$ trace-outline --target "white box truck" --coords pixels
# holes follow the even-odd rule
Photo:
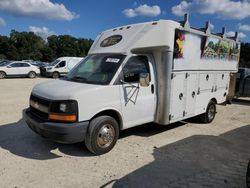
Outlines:
[[[67,75],[70,70],[81,61],[84,59],[81,57],[61,57],[52,62],[47,66],[45,67],[41,67],[40,70],[40,74],[43,76],[49,77],[58,78],[61,76],[63,76]]]
[[[25,116],[28,126],[37,133],[44,137],[58,142],[67,143],[84,142],[88,149],[95,154],[103,154],[111,150],[119,137],[119,131],[150,122],[166,125],[199,115],[205,123],[209,123],[214,119],[216,112],[216,104],[222,103],[226,100],[231,72],[237,72],[238,67],[240,43],[235,39],[225,37],[225,30],[219,34],[211,34],[208,22],[207,27],[199,30],[190,27],[187,19],[181,23],[168,20],[163,20],[124,26],[105,31],[98,36],[91,48],[87,57],[79,64],[71,70],[66,79],[50,81],[36,85],[33,89],[30,98],[30,106],[26,111]]]

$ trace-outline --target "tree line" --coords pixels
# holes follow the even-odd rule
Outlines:
[[[46,62],[50,62],[59,57],[68,56],[82,57],[86,56],[93,42],[93,39],[77,38],[73,37],[69,35],[58,35],[60,36],[53,35],[47,38],[47,42],[40,37],[36,35],[32,32],[20,32],[12,30],[9,37],[0,35],[0,59],[19,60],[29,59],[34,60],[38,60]],[[241,43],[240,62],[240,67],[246,67],[250,68],[250,43]]]
[[[9,36],[0,36],[0,59],[17,60],[25,60],[29,59],[34,60],[39,60],[45,62],[50,62],[54,60],[59,57],[67,56],[82,57],[86,56],[93,42],[93,39],[77,38],[73,37],[69,35],[58,35],[60,36],[53,35],[47,38],[47,41],[31,32],[20,32],[12,30]]]

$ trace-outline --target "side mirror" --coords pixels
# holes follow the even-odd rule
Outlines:
[[[144,87],[148,87],[150,84],[150,77],[149,73],[141,73],[140,75],[140,79],[139,80],[140,86]]]
[[[5,66],[8,68],[11,68],[11,66],[9,65]]]

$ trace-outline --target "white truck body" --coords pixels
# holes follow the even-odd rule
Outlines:
[[[60,57],[54,61],[49,65],[45,67],[41,68],[41,71],[42,75],[50,77],[51,75],[53,78],[53,74],[57,73],[57,76],[64,76],[76,65],[81,61],[84,59],[81,57]]]
[[[77,71],[81,69],[81,64],[91,63],[93,59],[102,56],[106,58],[103,62],[106,67],[113,66],[118,66],[110,79],[106,84],[91,83],[91,79],[82,82],[78,81],[58,80],[42,83],[34,87],[32,94],[37,98],[41,98],[50,101],[57,101],[72,100],[77,101],[78,111],[78,122],[90,122],[97,117],[103,115],[111,116],[117,121],[120,130],[151,122],[159,124],[166,125],[192,117],[205,113],[209,102],[212,101],[219,104],[225,102],[228,91],[230,75],[231,72],[237,72],[238,66],[240,45],[236,40],[225,38],[223,32],[221,36],[209,33],[209,27],[203,31],[194,29],[180,23],[168,20],[161,20],[156,22],[150,22],[120,27],[105,31],[99,35],[92,46],[86,59],[77,66],[70,72],[69,77]],[[148,86],[141,86],[138,81],[129,81],[130,78],[134,78],[140,69],[147,69],[147,73],[151,77]],[[97,79],[101,76],[105,79],[105,74],[94,76],[92,81]],[[109,57],[109,54],[120,54],[113,57]]]

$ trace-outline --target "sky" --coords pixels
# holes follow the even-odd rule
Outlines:
[[[228,36],[233,36],[235,31],[238,31],[241,42],[250,42],[250,0],[161,0],[124,0],[120,1],[114,0],[83,0],[85,1],[77,0],[0,0],[0,35],[9,35],[11,30],[22,31],[32,31],[45,39],[51,35],[71,35],[78,38],[89,38],[94,39],[101,32],[111,28],[135,23],[160,20],[161,19],[169,19],[177,21],[181,21],[185,13],[190,13],[190,26],[200,28],[204,27],[206,21],[210,21],[210,25],[213,33],[221,33],[222,27],[226,27]]]

